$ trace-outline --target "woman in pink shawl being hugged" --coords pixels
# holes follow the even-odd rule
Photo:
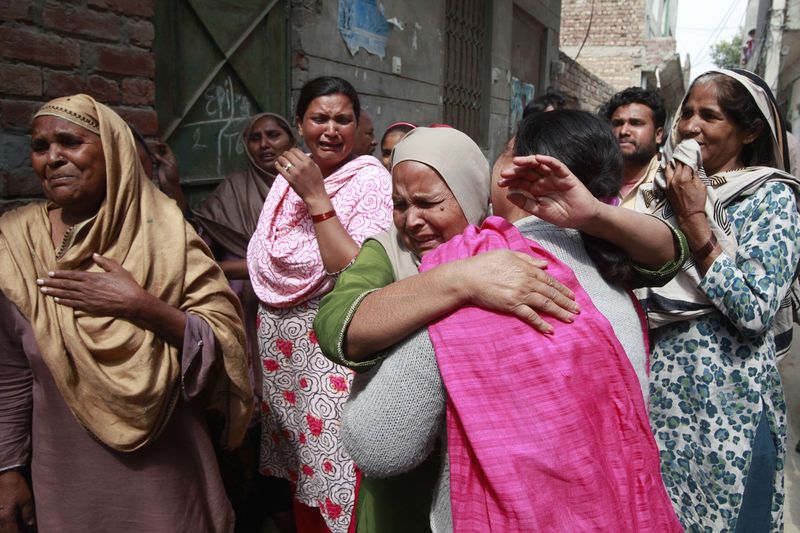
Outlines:
[[[279,156],[275,164],[279,173],[267,197],[256,230],[248,246],[247,261],[251,282],[260,301],[257,326],[263,377],[261,473],[286,478],[295,483],[295,513],[299,531],[324,530],[345,533],[349,528],[355,497],[355,468],[339,443],[340,408],[350,393],[351,372],[323,357],[312,329],[320,298],[332,289],[338,274],[354,260],[364,239],[391,226],[391,177],[378,160],[371,156],[354,157],[352,153],[360,110],[357,93],[347,81],[334,77],[320,77],[306,83],[299,94],[296,111],[297,127],[310,153],[294,148]]]

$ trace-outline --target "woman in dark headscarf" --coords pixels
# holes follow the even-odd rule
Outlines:
[[[272,113],[262,113],[252,117],[249,124],[242,132],[241,140],[249,163],[245,170],[228,175],[200,207],[194,210],[194,217],[201,227],[226,254],[221,264],[229,279],[247,279],[246,255],[248,242],[256,228],[264,201],[277,174],[274,163],[282,153],[296,145],[296,141],[290,125],[282,116]]]
[[[245,259],[249,240],[255,231],[264,202],[277,174],[275,162],[280,155],[297,144],[289,122],[275,113],[260,113],[252,117],[242,132],[241,141],[247,160],[247,169],[228,175],[204,202],[194,212],[194,219],[201,228],[204,236],[210,238],[213,251],[234,290],[242,302],[248,353],[252,362],[254,390],[257,399],[262,396],[262,371],[256,341],[256,322],[259,301],[250,282]],[[277,478],[258,477],[257,472],[257,457],[260,438],[260,425],[256,424],[248,434],[248,439],[238,453],[220,457],[226,486],[237,513],[237,529],[244,530],[262,521],[263,512],[269,512],[276,523],[287,520],[286,512],[289,506],[289,486]],[[253,503],[254,499],[262,500],[267,493],[271,508],[266,510],[261,503]]]
[[[282,116],[272,113],[262,113],[252,117],[248,125],[242,132],[241,140],[248,163],[246,170],[228,175],[200,207],[194,210],[194,217],[197,223],[212,241],[212,246],[223,270],[242,301],[247,339],[248,352],[254,357],[254,368],[259,369],[261,365],[256,352],[255,329],[258,300],[249,281],[246,259],[248,243],[256,228],[265,199],[276,176],[275,162],[282,153],[296,145],[296,140],[288,122]],[[256,371],[253,378],[257,397],[261,394],[261,371]]]

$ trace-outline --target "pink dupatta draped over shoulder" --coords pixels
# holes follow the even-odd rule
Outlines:
[[[581,531],[646,532],[658,533],[683,531],[661,479],[659,458],[635,372],[606,318],[597,310],[569,268],[503,219],[491,216],[479,230],[475,225],[423,257],[421,272],[443,263],[506,247],[548,261],[548,273],[573,290],[582,311],[571,325],[557,325],[553,336],[544,336],[514,317],[472,307],[464,307],[428,327],[447,393],[447,428],[451,470],[451,492],[454,532]]]
[[[274,308],[289,308],[331,291],[336,279],[325,272],[314,228],[305,204],[282,176],[278,176],[271,187],[260,216],[257,228],[248,245],[247,260],[250,277],[255,292],[263,303]],[[361,156],[347,163],[325,179],[325,187],[339,219],[347,232],[359,246],[368,237],[386,230],[391,224],[391,175],[373,156]]]

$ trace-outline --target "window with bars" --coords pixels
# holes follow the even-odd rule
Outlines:
[[[446,0],[445,32],[446,36],[445,51],[445,68],[443,98],[443,116],[444,122],[466,133],[479,144],[486,145],[486,123],[484,110],[488,99],[487,75],[484,66],[488,64],[488,40],[487,21],[491,19],[488,10],[490,2],[486,0]]]

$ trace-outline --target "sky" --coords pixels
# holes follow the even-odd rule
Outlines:
[[[747,0],[679,0],[678,7],[676,35],[677,51],[681,56],[681,61],[684,65],[687,52],[691,57],[691,71],[690,80],[714,67],[710,53],[712,45],[721,40],[728,40],[741,31],[741,27],[744,23]]]

